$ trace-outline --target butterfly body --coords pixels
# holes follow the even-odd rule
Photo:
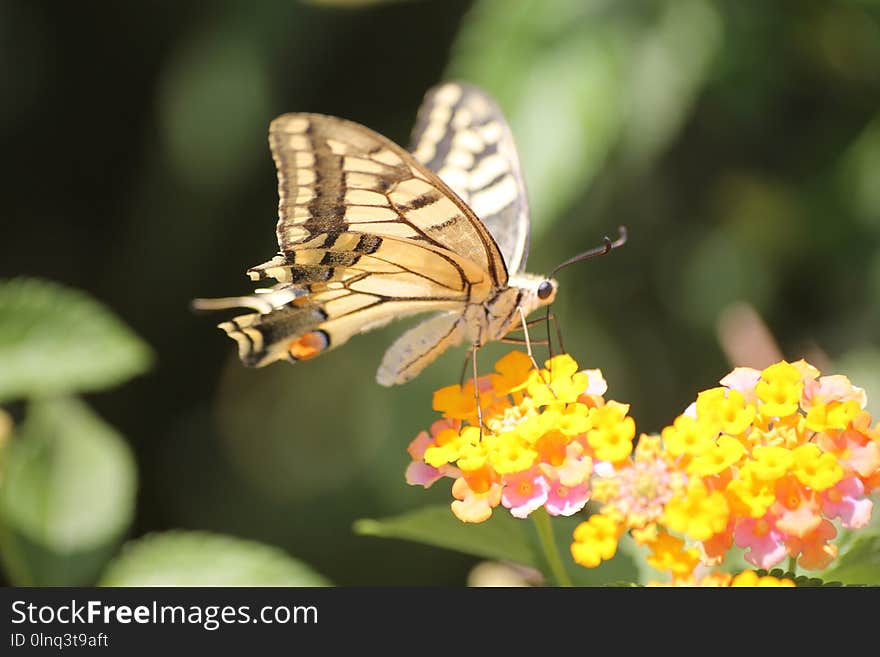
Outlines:
[[[465,342],[477,347],[502,338],[534,310],[553,301],[556,282],[523,272],[528,244],[528,208],[511,133],[497,107],[484,92],[468,85],[447,82],[429,92],[418,116],[411,153],[365,127],[336,117],[305,113],[284,114],[270,123],[269,140],[279,179],[278,255],[246,272],[253,281],[276,281],[271,287],[243,297],[196,301],[197,308],[247,307],[256,311],[218,325],[238,343],[240,359],[247,365],[259,367],[278,360],[301,361],[343,344],[352,336],[409,316],[432,312],[433,316],[406,332],[387,350],[376,379],[385,386],[411,380],[446,348]]]

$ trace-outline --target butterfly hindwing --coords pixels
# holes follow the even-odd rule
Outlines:
[[[368,281],[371,277],[367,276],[348,284],[299,297],[271,311],[241,315],[219,325],[238,345],[240,358],[247,366],[260,367],[278,360],[294,361],[308,359],[344,344],[354,335],[386,324],[393,320],[434,310],[446,310],[453,316],[460,317],[465,304],[463,299],[452,296],[445,298],[427,297],[381,296],[355,290],[358,282]]]
[[[416,376],[441,353],[451,346],[458,345],[464,338],[463,324],[459,313],[446,312],[438,314],[418,324],[400,336],[386,351],[377,373],[377,381],[382,385],[388,386],[403,383],[410,380]]]
[[[499,107],[485,92],[475,86],[458,82],[449,82],[434,87],[427,93],[420,109],[412,135],[410,148],[415,159],[436,173],[470,208],[489,230],[499,247],[510,273],[520,273],[525,269],[529,240],[529,212],[526,192],[518,156],[511,131]]]

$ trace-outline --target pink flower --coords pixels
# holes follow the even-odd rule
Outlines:
[[[567,486],[557,480],[550,480],[548,484],[549,488],[545,505],[549,514],[555,516],[570,516],[581,510],[590,498],[590,492],[588,482],[573,486]]]
[[[405,475],[407,483],[411,485],[420,485],[427,488],[444,476],[455,478],[461,476],[458,468],[449,464],[445,464],[438,468],[429,465],[423,461],[425,452],[430,447],[435,445],[435,438],[442,431],[448,429],[457,429],[460,422],[447,419],[442,419],[433,423],[430,429],[430,434],[425,431],[420,432],[407,447],[407,451],[413,460],[407,467]]]
[[[864,486],[857,476],[851,476],[840,481],[835,486],[824,491],[821,496],[821,504],[824,514],[830,518],[840,517],[843,528],[854,529],[864,527],[870,520],[873,504],[871,500],[863,497],[864,493]]]
[[[768,569],[782,561],[785,557],[787,550],[783,542],[784,534],[775,527],[773,515],[768,514],[761,518],[743,518],[738,521],[733,535],[737,547],[750,550],[744,554],[745,559],[759,568]]]
[[[519,518],[525,518],[533,511],[547,502],[550,487],[544,476],[538,473],[536,468],[531,469],[505,477],[505,484],[502,494],[502,504],[509,509],[513,516]]]
[[[837,546],[828,543],[838,533],[831,522],[823,518],[813,531],[800,538],[790,536],[786,540],[789,554],[794,557],[801,554],[797,562],[799,566],[809,570],[820,570],[826,568],[837,555]]]
[[[567,487],[575,487],[586,481],[593,472],[593,462],[590,456],[584,454],[586,448],[579,442],[573,441],[565,447],[565,457],[562,463],[557,467],[545,462],[538,465],[543,474],[549,479],[557,480]]]
[[[809,380],[805,382],[803,393],[803,406],[806,411],[816,404],[826,403],[834,401],[844,402],[853,400],[858,402],[860,408],[864,409],[867,403],[867,397],[864,389],[853,385],[845,375],[829,375],[821,377],[817,380]]]
[[[607,391],[608,385],[599,369],[591,369],[589,370],[582,370],[588,374],[588,386],[584,394],[599,396],[603,396]]]
[[[729,389],[739,391],[744,397],[746,403],[755,403],[757,399],[755,391],[756,386],[761,377],[761,371],[756,369],[745,367],[738,367],[720,380],[721,385]]]
[[[844,468],[854,471],[863,477],[869,477],[880,470],[880,444],[854,429],[849,429],[834,436],[827,433],[819,434],[816,442],[822,450],[837,454],[839,461]]]
[[[789,536],[802,538],[815,531],[822,521],[821,510],[813,492],[808,490],[793,478],[788,477],[778,481],[776,487],[777,500],[771,507],[776,516],[775,526]]]

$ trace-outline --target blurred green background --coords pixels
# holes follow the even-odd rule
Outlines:
[[[242,367],[214,319],[189,312],[192,297],[244,294],[252,288],[243,271],[274,254],[277,189],[265,134],[271,118],[286,111],[318,111],[356,120],[406,145],[422,94],[440,80],[457,77],[481,85],[496,97],[511,122],[523,163],[534,217],[529,271],[542,272],[626,224],[631,241],[613,255],[563,271],[557,305],[568,348],[584,367],[601,367],[610,385],[608,397],[631,403],[640,431],[657,431],[731,367],[719,340],[718,322],[732,303],[745,302],[755,309],[790,360],[806,356],[823,368],[846,373],[878,399],[880,386],[880,3],[871,0],[750,2],[735,0],[518,0],[179,2],[128,3],[0,1],[0,138],[4,160],[0,277],[38,277],[84,291],[111,309],[153,349],[153,366],[144,375],[84,399],[132,448],[138,484],[114,497],[136,496],[128,538],[171,528],[208,530],[276,545],[338,584],[462,584],[475,559],[440,549],[352,534],[355,519],[386,516],[450,498],[445,483],[427,492],[404,483],[407,442],[433,419],[431,391],[458,380],[464,350],[447,355],[407,386],[385,390],[373,381],[381,354],[403,327],[396,325],[361,337],[313,362],[251,371]],[[497,346],[480,353],[484,369],[506,350]],[[26,410],[19,400],[3,405],[19,423]],[[82,524],[97,510],[79,508]],[[49,570],[42,581],[66,581]]]

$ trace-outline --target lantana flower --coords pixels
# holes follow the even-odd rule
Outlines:
[[[427,487],[446,476],[454,479],[452,512],[464,522],[481,522],[500,504],[515,517],[523,519],[541,507],[554,516],[570,516],[582,510],[591,496],[590,481],[595,460],[624,460],[632,446],[634,423],[627,416],[628,406],[603,400],[607,385],[599,370],[582,371],[571,356],[561,354],[547,361],[544,368],[536,370],[528,355],[514,350],[496,363],[495,372],[476,380],[478,395],[474,395],[474,382],[439,389],[434,397],[434,408],[444,415],[431,429],[416,436],[408,450],[413,460],[407,471],[407,482]],[[478,414],[476,396],[481,407]]]
[[[550,515],[572,515],[582,511],[592,496],[591,514],[574,530],[571,557],[584,567],[595,567],[615,556],[619,540],[626,533],[645,550],[648,564],[669,574],[672,585],[725,586],[790,586],[791,580],[762,577],[748,570],[734,577],[720,569],[729,551],[738,549],[755,566],[767,571],[787,558],[807,570],[824,569],[836,558],[838,528],[857,529],[868,525],[872,511],[871,492],[880,486],[880,431],[866,410],[866,393],[841,375],[824,376],[806,361],[779,362],[764,369],[737,368],[720,380],[720,385],[699,393],[693,403],[657,435],[637,434],[628,404],[604,399],[608,386],[599,370],[581,370],[569,355],[555,356],[537,370],[527,355],[514,351],[497,362],[495,372],[464,385],[446,387],[436,392],[433,405],[444,417],[412,441],[406,481],[426,487],[445,477],[454,478],[452,512],[464,522],[484,522],[499,505],[521,519],[543,507]]]
[[[617,521],[619,532],[629,531],[635,540],[649,549],[649,564],[669,572],[673,581],[698,581],[683,569],[695,549],[700,555],[700,568],[720,565],[731,548],[741,548],[747,561],[766,570],[789,558],[805,569],[825,569],[837,555],[835,522],[850,530],[867,525],[873,506],[867,495],[880,484],[880,437],[865,409],[866,394],[843,376],[819,376],[819,370],[804,361],[793,363],[782,361],[762,370],[737,368],[721,380],[721,386],[700,393],[694,403],[656,436],[641,436],[630,459],[607,466],[597,463],[593,480],[594,498],[605,503],[598,512]]]

